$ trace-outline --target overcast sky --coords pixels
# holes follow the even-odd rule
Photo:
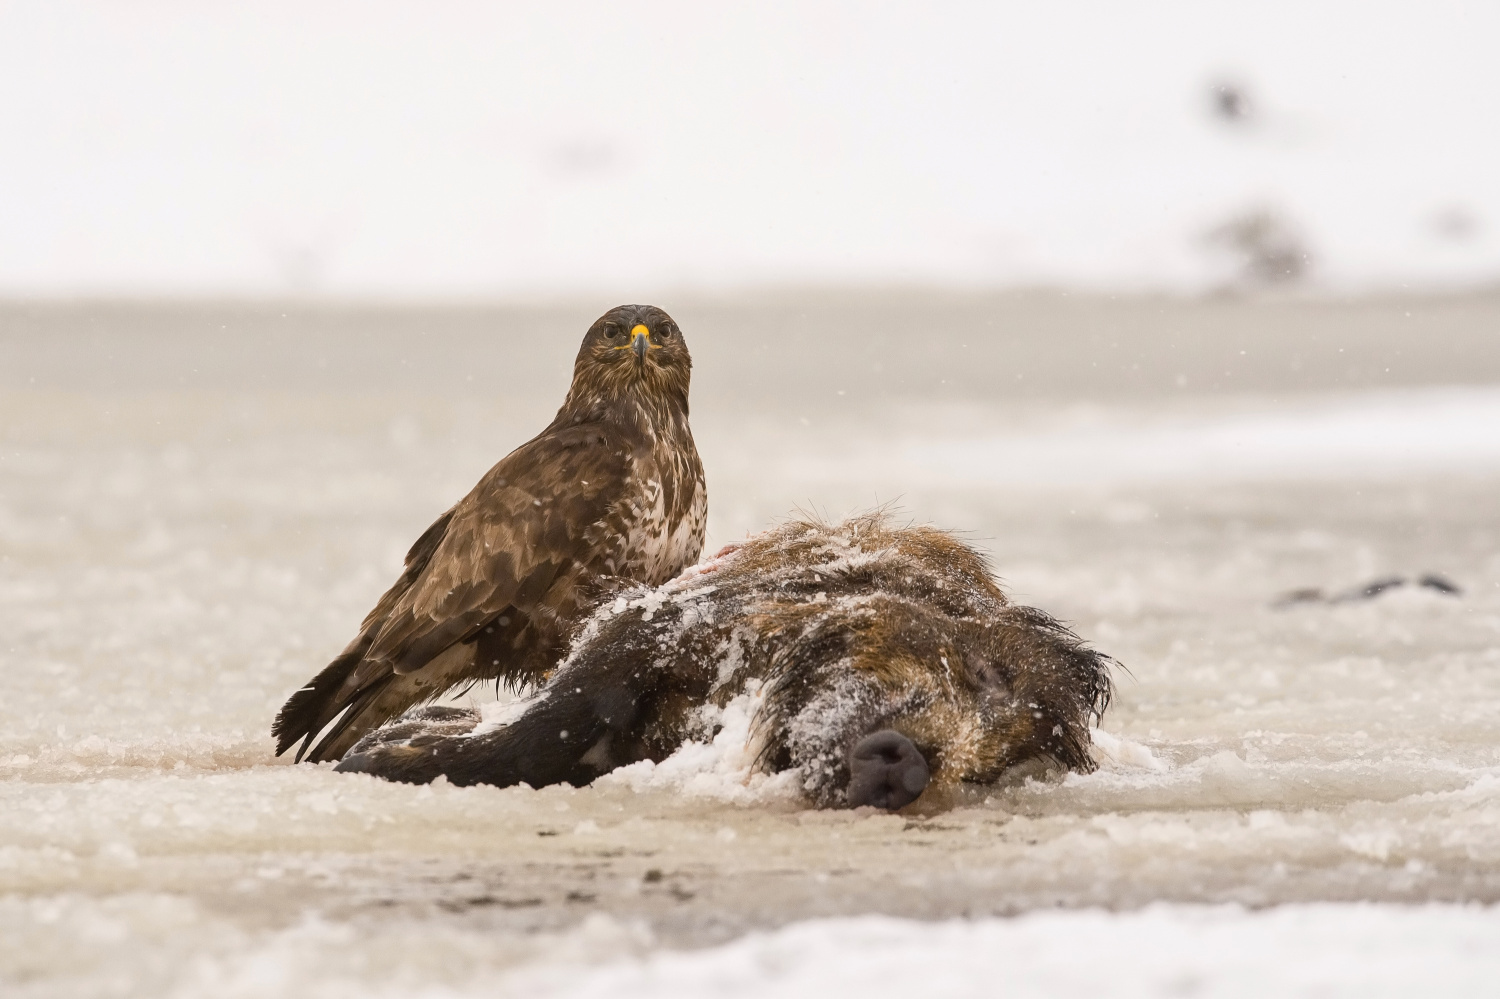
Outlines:
[[[863,282],[1199,288],[1229,279],[1245,261],[1215,229],[1307,254],[1306,280],[1325,288],[1476,283],[1500,279],[1500,3],[952,3],[948,4],[465,3],[0,3],[0,294],[274,294],[492,297],[607,290],[643,298],[659,289]],[[1216,106],[1216,84],[1235,92]]]

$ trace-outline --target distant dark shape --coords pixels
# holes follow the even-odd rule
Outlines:
[[[1356,601],[1372,599],[1390,590],[1404,586],[1407,581],[1402,577],[1388,577],[1377,579],[1339,595],[1333,599],[1343,601]]]
[[[1247,91],[1239,84],[1229,81],[1220,81],[1211,85],[1210,90],[1211,107],[1213,115],[1217,120],[1234,125],[1243,125],[1253,118],[1254,109]]]
[[[903,807],[931,788],[992,782],[1019,762],[1041,760],[1083,772],[1092,770],[1089,726],[1111,699],[1110,660],[1040,610],[1011,605],[976,552],[946,532],[924,527],[893,528],[877,513],[833,525],[799,520],[756,536],[659,587],[637,587],[605,602],[588,621],[565,662],[510,723],[477,729],[479,711],[424,708],[360,740],[337,769],[421,784],[444,774],[454,784],[583,784],[614,768],[644,759],[661,761],[688,740],[711,740],[719,708],[746,692],[759,697],[750,739],[763,771],[800,768],[806,793],[817,806]]]
[[[1311,261],[1311,255],[1298,228],[1283,215],[1269,208],[1255,208],[1234,216],[1209,230],[1203,238],[1210,248],[1226,252],[1236,258],[1242,280],[1251,285],[1292,284],[1305,277]]]
[[[1458,243],[1470,241],[1478,235],[1483,227],[1478,216],[1470,209],[1461,205],[1451,205],[1433,214],[1431,221],[1432,232],[1439,237],[1447,241]]]
[[[1371,600],[1389,591],[1409,585],[1438,592],[1450,596],[1461,596],[1463,591],[1459,586],[1439,574],[1426,574],[1414,579],[1398,576],[1382,577],[1364,584],[1330,594],[1319,588],[1307,588],[1291,591],[1277,598],[1273,603],[1274,607],[1282,608],[1302,604],[1339,604]]]
[[[1463,591],[1460,587],[1444,577],[1436,574],[1427,574],[1418,578],[1416,585],[1435,590],[1443,594],[1457,596],[1461,595]]]
[[[672,578],[701,554],[706,516],[706,485],[687,419],[691,358],[676,323],[658,307],[631,305],[612,309],[591,326],[578,353],[570,393],[550,426],[495,465],[464,498],[437,520],[412,546],[402,575],[365,619],[359,633],[344,651],[284,705],[273,726],[278,756],[302,739],[297,759],[336,760],[361,736],[411,707],[461,684],[495,680],[518,686],[541,681],[566,651],[580,617],[614,581],[656,585]]]
[[[547,164],[551,173],[558,178],[579,179],[594,176],[607,175],[619,165],[619,152],[615,144],[607,139],[583,137],[553,145],[548,151]]]

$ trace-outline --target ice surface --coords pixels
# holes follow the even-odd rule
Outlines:
[[[1205,910],[1162,906],[1123,916],[1094,911],[1035,914],[1015,919],[922,924],[882,917],[807,922],[694,953],[665,952],[560,976],[556,968],[540,968],[509,977],[505,984],[533,995],[634,997],[763,996],[975,997],[1136,996],[1281,996],[1346,995],[1403,997],[1448,992],[1488,992],[1500,967],[1500,952],[1492,945],[1500,924],[1500,911],[1472,907],[1323,906],[1294,906],[1252,914],[1232,907]]]
[[[170,895],[117,895],[101,903],[76,894],[42,900],[0,899],[1,951],[11,972],[48,972],[44,988],[21,981],[8,995],[122,994],[131,978],[150,987],[139,993],[172,999],[210,995],[231,999],[292,994],[311,997],[449,997],[515,995],[546,997],[697,997],[858,995],[872,997],[1111,996],[1172,997],[1487,995],[1500,971],[1500,910],[1476,906],[1345,904],[1295,905],[1249,913],[1240,907],[1155,906],[1125,914],[1093,910],[1040,912],[1018,917],[928,923],[882,916],[808,920],[700,950],[658,949],[646,926],[594,914],[569,930],[517,938],[439,919],[390,918],[379,923],[340,923],[309,914],[280,928],[251,928]],[[143,943],[152,945],[153,963],[129,951]]]
[[[24,996],[492,994],[510,984],[558,994],[701,989],[708,974],[728,989],[774,981],[830,991],[823,973],[900,984],[956,966],[1016,991],[1101,994],[1107,981],[1148,994],[1294,991],[1332,980],[1375,995],[1409,981],[1407,968],[1439,967],[1458,988],[1490,958],[1465,944],[1495,929],[1492,909],[1397,904],[1500,901],[1500,461],[1493,449],[1494,390],[1389,384],[1367,392],[1326,385],[1278,395],[1271,380],[1227,397],[1174,393],[1095,394],[1087,378],[1020,400],[968,387],[858,403],[806,387],[808,405],[747,409],[745,389],[696,395],[693,418],[713,494],[710,552],[802,503],[834,514],[898,496],[911,517],[969,531],[1018,598],[1056,613],[1129,668],[1095,746],[1099,772],[1061,777],[1032,774],[890,815],[809,812],[777,780],[748,774],[741,745],[747,703],[730,706],[716,740],[581,789],[409,787],[272,758],[268,724],[280,702],[342,646],[417,534],[494,460],[544,421],[556,398],[441,393],[436,373],[412,371],[410,390],[368,385],[364,368],[326,386],[278,373],[286,357],[244,331],[242,369],[211,392],[193,386],[191,341],[141,339],[125,358],[59,348],[0,397],[0,988]],[[1408,587],[1367,602],[1273,608],[1281,592],[1438,571],[1464,587],[1460,598]],[[776,356],[746,355],[735,377],[785,393]],[[1205,384],[1217,358],[1182,363],[1190,385]],[[1287,311],[1312,340],[1329,313]],[[845,922],[866,913],[961,923]],[[950,965],[962,951],[1005,956],[991,964]],[[675,948],[726,946],[698,957]]]

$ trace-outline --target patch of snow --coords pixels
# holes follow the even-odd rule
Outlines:
[[[801,773],[794,769],[770,775],[754,770],[757,748],[753,741],[755,715],[764,701],[764,686],[756,680],[746,684],[746,691],[732,699],[716,716],[720,728],[710,742],[688,741],[660,763],[646,760],[617,769],[598,778],[593,785],[602,788],[624,787],[637,793],[668,791],[679,795],[709,799],[739,805],[800,802]]]
[[[545,701],[549,695],[548,691],[542,690],[525,696],[515,697],[482,703],[478,705],[481,716],[481,720],[469,734],[473,736],[482,735],[512,724],[533,707]]]
[[[1252,913],[1235,907],[1156,906],[1121,914],[1095,910],[1035,913],[1016,918],[926,923],[880,916],[806,921],[697,951],[662,951],[582,970],[535,967],[516,972],[506,983],[519,994],[554,997],[608,996],[612,999],[775,995],[782,999],[854,995],[867,999],[1034,997],[1085,996],[1140,997],[1169,996],[1220,997],[1349,995],[1369,999],[1423,995],[1488,995],[1500,970],[1500,909],[1474,906],[1392,906],[1347,904],[1289,906]]]
[[[1101,728],[1091,729],[1091,755],[1100,768],[1107,770],[1141,770],[1161,772],[1168,770],[1170,766],[1158,757],[1145,745],[1110,733]]]
[[[629,602],[629,608],[638,608],[642,610],[641,621],[650,621],[661,607],[668,602],[669,597],[658,589],[647,590],[638,598]]]

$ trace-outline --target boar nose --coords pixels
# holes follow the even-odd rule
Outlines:
[[[928,764],[911,740],[896,731],[887,729],[866,735],[852,749],[849,762],[851,778],[846,797],[851,807],[870,805],[889,810],[897,809],[915,800],[929,783],[930,775]]]

